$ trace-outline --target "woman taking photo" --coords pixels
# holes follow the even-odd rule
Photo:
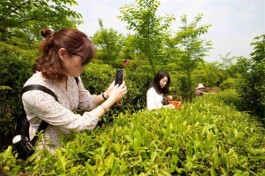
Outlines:
[[[167,106],[165,102],[169,100],[172,100],[172,96],[168,95],[170,96],[165,97],[165,94],[167,94],[169,90],[170,78],[169,74],[165,72],[161,71],[157,73],[152,81],[149,86],[149,88],[147,92],[147,109],[150,110],[158,109],[163,107],[164,108],[174,108],[174,105],[168,104]]]
[[[46,121],[48,125],[44,132],[44,138],[42,139],[41,146],[49,143],[54,145],[48,147],[48,150],[53,151],[56,147],[60,145],[59,134],[64,134],[73,131],[93,130],[106,111],[111,108],[113,104],[123,98],[127,91],[124,81],[118,88],[118,85],[114,86],[114,81],[101,95],[91,95],[89,91],[84,88],[80,75],[86,65],[90,62],[94,55],[95,51],[93,44],[84,33],[74,29],[62,29],[56,32],[53,32],[49,29],[45,29],[40,32],[45,39],[42,43],[40,49],[41,53],[41,57],[39,57],[33,69],[34,73],[26,82],[24,86],[37,84],[45,87],[54,92],[58,99],[58,103],[53,96],[39,90],[34,90],[28,91],[23,94],[22,99],[27,118],[30,124],[29,133],[30,140],[33,138],[41,122]],[[79,108],[84,111],[83,115],[73,113]]]

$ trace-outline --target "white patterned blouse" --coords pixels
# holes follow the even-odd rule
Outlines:
[[[42,85],[51,90],[55,93],[58,99],[58,102],[50,95],[39,90],[35,90],[29,91],[24,93],[22,97],[23,104],[26,112],[27,117],[30,123],[30,127],[29,134],[31,139],[33,138],[42,120],[45,120],[49,124],[44,133],[45,138],[40,144],[40,148],[42,148],[44,144],[50,143],[54,145],[47,147],[47,149],[54,153],[56,147],[60,146],[60,134],[65,134],[71,131],[76,131],[91,130],[95,128],[99,120],[99,118],[90,112],[89,112],[97,106],[94,102],[94,96],[90,94],[90,92],[85,89],[80,78],[79,79],[78,85],[74,77],[68,76],[67,81],[67,90],[61,87],[59,84],[46,79],[42,76],[41,72],[37,72],[29,79],[28,79],[24,86],[34,84]],[[82,116],[73,112],[79,107],[86,112]]]

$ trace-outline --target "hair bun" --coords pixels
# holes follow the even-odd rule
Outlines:
[[[45,38],[49,37],[53,32],[51,29],[45,28],[47,29],[42,29],[41,31],[41,35]]]

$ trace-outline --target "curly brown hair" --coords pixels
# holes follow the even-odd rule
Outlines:
[[[93,57],[95,53],[95,48],[93,44],[87,36],[82,32],[75,29],[65,28],[55,32],[50,29],[42,29],[41,34],[45,39],[40,46],[41,56],[37,60],[33,68],[33,71],[40,71],[46,79],[59,81],[66,77],[63,71],[63,67],[62,62],[59,56],[59,49],[64,47],[70,56],[76,54],[74,53],[79,53],[83,56],[81,61],[83,66],[89,63]]]

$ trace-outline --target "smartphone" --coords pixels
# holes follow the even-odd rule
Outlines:
[[[115,85],[119,84],[118,85],[120,86],[123,82],[124,78],[124,70],[122,69],[118,69],[116,70]],[[122,104],[122,100],[120,100],[117,102],[118,106],[121,106]]]
[[[122,69],[118,69],[116,71],[115,84],[116,86],[118,83],[119,87],[122,83],[124,79],[124,70]]]

